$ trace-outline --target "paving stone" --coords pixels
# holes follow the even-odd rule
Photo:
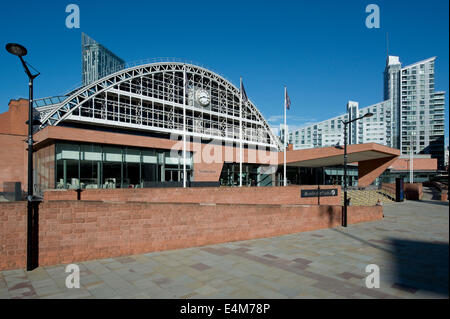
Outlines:
[[[202,263],[196,263],[198,264],[191,265],[191,267],[197,270],[202,271],[208,269],[212,268],[211,267]]]
[[[40,297],[42,297],[55,294],[59,292],[60,292],[60,288],[54,284],[54,285],[43,286],[41,287],[35,288],[35,290],[36,294]]]
[[[11,297],[11,296],[7,290],[5,289],[0,289],[0,299],[10,299]]]
[[[263,298],[270,299],[286,299],[286,296],[283,294],[279,292],[269,289],[262,289],[258,291],[257,294]]]
[[[448,206],[408,201],[384,208],[386,217],[380,221],[351,225],[347,228],[340,227],[282,236],[160,252],[95,260],[78,263],[80,267],[81,289],[67,289],[65,285],[65,265],[41,267],[29,273],[22,269],[0,271],[0,298],[181,298],[185,299],[208,298],[448,298]],[[365,288],[366,267],[369,263],[380,266],[380,289]]]
[[[22,269],[17,269],[15,270],[8,270],[2,271],[2,276],[5,278],[11,276],[25,276],[25,271]]]
[[[103,281],[95,274],[91,274],[91,275],[84,276],[80,276],[80,285],[85,286],[89,286]]]
[[[200,287],[196,289],[195,288],[195,292],[200,295],[206,296],[210,294],[216,293],[218,290],[215,288],[208,285],[204,285]]]
[[[45,278],[47,279],[36,280],[30,281],[30,282],[34,288],[38,288],[50,286],[56,286],[56,284],[55,280],[50,278]]]

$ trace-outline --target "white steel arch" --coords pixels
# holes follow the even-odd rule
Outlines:
[[[186,108],[187,135],[205,138],[237,142],[239,138],[239,89],[227,80],[215,73],[200,66],[178,62],[162,62],[142,65],[126,69],[107,76],[87,86],[77,89],[63,101],[51,108],[41,109],[41,130],[49,125],[54,126],[64,121],[77,122],[167,133],[182,133],[182,124],[183,94],[186,94],[187,103]],[[282,149],[281,142],[272,132],[266,121],[253,103],[249,101],[243,104],[242,121],[244,143]],[[188,84],[185,90],[183,84],[183,69],[186,69]],[[203,96],[203,100],[199,100],[199,91]]]

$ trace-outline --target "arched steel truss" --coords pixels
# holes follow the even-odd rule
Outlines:
[[[148,64],[126,69],[107,76],[89,85],[79,89],[54,107],[47,107],[40,110],[41,123],[40,130],[50,125],[54,126],[63,121],[69,121],[169,133],[183,134],[183,107],[186,107],[186,134],[190,136],[234,142],[239,142],[239,123],[242,119],[242,138],[244,144],[264,146],[282,150],[281,141],[272,132],[264,118],[251,101],[243,102],[241,119],[239,108],[239,89],[221,76],[202,67],[176,62],[164,62]],[[207,90],[211,100],[206,107],[199,104],[194,93],[200,89]],[[187,75],[187,87],[184,88],[183,70]],[[183,94],[186,94],[186,106],[183,105]]]

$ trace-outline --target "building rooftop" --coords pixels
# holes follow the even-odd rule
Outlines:
[[[419,61],[409,65],[403,67],[402,70],[405,69],[413,67],[419,64],[427,63],[428,62],[436,59],[436,56],[423,60]]]
[[[387,65],[396,65],[401,64],[400,59],[399,61],[399,56],[388,56],[387,61]]]

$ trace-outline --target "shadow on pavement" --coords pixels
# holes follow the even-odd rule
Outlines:
[[[432,204],[444,206],[449,206],[449,202],[447,201],[428,200],[411,200],[409,201],[416,202],[430,204]]]
[[[389,249],[384,248],[378,245],[372,243],[359,237],[355,236],[343,231],[336,228],[332,228],[331,230],[332,230],[348,237],[358,241],[368,246],[384,251],[390,253],[394,253],[394,251]]]
[[[427,242],[407,240],[392,238],[390,240],[394,250],[394,259],[395,285],[414,291],[419,289],[442,295],[448,296],[449,290],[449,244],[444,242]]]

